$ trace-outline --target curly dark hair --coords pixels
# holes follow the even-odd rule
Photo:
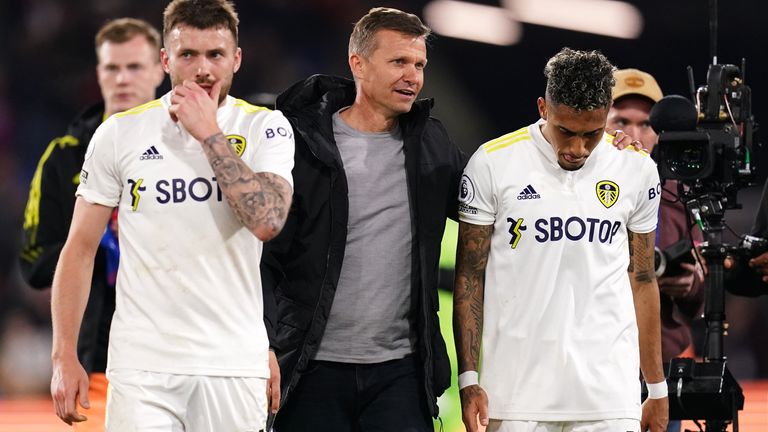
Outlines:
[[[578,51],[566,47],[549,59],[544,69],[544,74],[547,79],[546,94],[548,101],[557,104],[563,104],[577,111],[601,109],[609,107],[612,99],[612,89],[615,83],[613,76],[616,69],[605,56],[598,51]]]

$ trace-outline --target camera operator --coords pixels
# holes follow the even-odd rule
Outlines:
[[[694,357],[691,334],[690,321],[700,314],[704,302],[703,275],[700,266],[687,262],[671,262],[662,275],[657,275],[661,295],[662,355],[664,363],[675,357]],[[614,76],[616,82],[613,92],[613,105],[609,112],[607,127],[620,130],[641,141],[645,150],[651,153],[657,141],[657,135],[651,127],[649,120],[649,114],[653,105],[663,97],[662,91],[652,75],[636,69],[623,69],[617,71]],[[663,184],[656,244],[657,248],[662,251],[681,240],[689,238],[689,230],[685,208],[676,196],[677,182],[668,180]],[[695,228],[693,235],[696,241],[701,240],[701,233]],[[768,264],[765,268],[768,275]]]
[[[701,313],[704,301],[703,274],[699,266],[687,262],[671,262],[662,274],[657,274],[660,293],[660,310],[662,341],[662,360],[667,362],[676,357],[694,357],[690,322]],[[651,109],[663,96],[661,89],[652,75],[636,69],[622,69],[615,72],[614,76],[616,83],[612,93],[613,103],[608,115],[607,127],[621,131],[641,141],[646,151],[651,153],[659,138],[652,128],[649,119]],[[662,186],[656,242],[657,249],[662,252],[682,239],[690,238],[685,206],[676,198],[677,182],[668,180]],[[668,427],[668,432],[678,432],[681,426],[679,421],[670,420]],[[696,241],[701,240],[701,233],[696,229],[692,235]]]

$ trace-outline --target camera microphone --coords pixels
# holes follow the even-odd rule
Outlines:
[[[691,101],[684,97],[679,95],[669,95],[664,97],[655,104],[650,112],[650,123],[654,131],[658,134],[671,131],[693,131],[696,127],[698,114],[695,107]]]

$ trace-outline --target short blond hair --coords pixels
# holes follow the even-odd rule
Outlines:
[[[394,8],[378,7],[372,9],[356,23],[350,37],[348,51],[348,55],[358,54],[367,59],[376,49],[374,36],[377,31],[385,29],[394,31],[411,36],[428,38],[431,33],[431,29],[422,23],[422,21],[415,15]]]
[[[98,58],[98,50],[105,42],[124,43],[132,39],[137,36],[144,36],[152,48],[155,53],[156,62],[159,62],[160,40],[160,34],[156,28],[149,23],[143,20],[134,18],[118,18],[108,22],[100,28],[95,37],[95,47]]]

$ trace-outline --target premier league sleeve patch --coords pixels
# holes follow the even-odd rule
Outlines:
[[[600,181],[596,184],[596,192],[598,200],[607,208],[609,208],[615,204],[618,199],[619,195],[619,187],[614,181],[604,180]]]
[[[459,201],[464,204],[470,204],[474,200],[475,194],[474,186],[472,180],[465,173],[461,179],[460,188]]]

